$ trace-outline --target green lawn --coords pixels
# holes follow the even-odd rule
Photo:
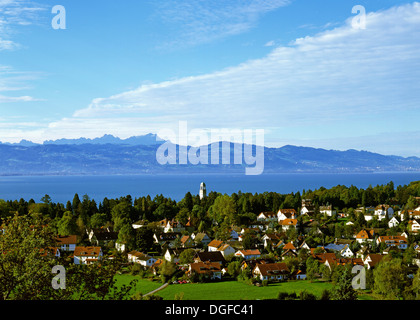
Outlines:
[[[141,279],[137,276],[135,276],[127,274],[123,274],[119,275],[115,276],[117,286],[128,285],[133,279],[137,279],[138,281],[136,285],[136,289],[135,292],[140,292],[143,294],[145,294],[156,289],[162,285],[162,283],[157,281],[151,281],[147,279]]]
[[[329,289],[333,286],[329,283],[321,282],[313,282],[300,280],[280,283],[273,283],[266,287],[258,287],[235,281],[228,281],[207,283],[185,284],[181,284],[171,285],[156,294],[167,300],[173,300],[176,294],[183,293],[183,300],[246,300],[269,299],[277,298],[277,296],[280,291],[287,292],[296,292],[298,295],[300,291],[306,290],[319,297],[324,289]]]

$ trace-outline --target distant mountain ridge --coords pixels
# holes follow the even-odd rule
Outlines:
[[[42,144],[37,144],[24,140],[16,144],[0,143],[0,175],[81,175],[156,174],[175,173],[179,174],[198,173],[237,173],[244,174],[245,164],[233,164],[234,152],[234,145],[231,143],[230,154],[231,164],[192,164],[160,165],[156,159],[157,150],[165,142],[154,135],[140,136],[122,139],[109,135],[94,139],[64,139],[53,141],[46,141]],[[412,157],[388,156],[366,151],[349,150],[345,151],[330,150],[287,145],[279,148],[272,148],[264,147],[264,173],[343,173],[366,172],[420,172],[420,158]],[[206,147],[210,150],[214,143]]]
[[[69,139],[47,140],[41,144],[35,143],[31,141],[26,140],[22,140],[18,143],[0,143],[1,144],[18,146],[22,146],[29,147],[27,146],[46,145],[71,145],[94,144],[115,144],[138,145],[151,145],[160,144],[165,142],[155,134],[150,133],[145,135],[139,136],[133,136],[126,139],[122,139],[109,134],[107,134],[99,138],[90,139],[82,137],[78,139]]]

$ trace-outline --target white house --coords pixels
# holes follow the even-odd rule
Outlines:
[[[346,245],[341,251],[340,249],[340,253],[342,257],[348,258],[352,258],[354,257],[354,253],[350,250],[349,245]]]
[[[235,249],[229,245],[227,244],[222,244],[222,245],[218,247],[217,251],[222,252],[220,253],[224,256],[222,257],[227,257],[228,255],[233,254],[235,253]]]
[[[74,263],[77,264],[90,264],[96,262],[101,259],[103,255],[101,247],[89,246],[90,247],[78,246],[75,248],[74,255]]]
[[[207,249],[208,247],[208,251],[217,251],[219,247],[223,244],[223,241],[217,240],[215,239],[213,240],[209,243]]]
[[[409,220],[409,225],[411,225],[411,232],[412,232],[416,233],[420,231],[420,222],[419,224],[418,220],[414,219],[410,221]]]
[[[399,223],[395,216],[393,217],[392,217],[390,221],[388,223],[388,227],[390,228],[395,227],[399,225]]]
[[[286,278],[289,272],[289,270],[286,264],[287,263],[267,263],[263,264],[256,264],[256,265],[252,271],[253,276],[262,280],[278,281]]]
[[[328,205],[330,206],[322,206],[319,208],[320,212],[321,213],[331,217],[332,216],[337,214],[336,210],[333,210],[332,205]]]
[[[178,263],[180,254],[186,249],[184,248],[168,248],[165,253],[164,255],[164,259],[170,262]]]
[[[302,199],[302,206],[300,212],[301,215],[313,215],[315,211],[315,209],[314,205],[313,205],[311,200],[306,199]]]
[[[141,252],[136,251],[132,251],[128,253],[128,261],[140,264],[145,267],[150,267],[158,260],[148,255]]]
[[[275,221],[277,218],[276,214],[274,212],[268,211],[270,212],[261,212],[257,217],[257,221],[264,221],[268,222],[271,221]]]
[[[297,228],[298,223],[297,219],[285,219],[281,221],[279,221],[279,223],[283,231],[286,231],[292,228]]]
[[[205,233],[200,233],[194,234],[194,232],[191,236],[195,243],[200,244],[200,243],[204,245],[204,246],[208,245],[211,241],[210,237]]]
[[[164,233],[180,233],[184,231],[185,231],[185,227],[178,221],[172,220],[168,220],[164,226]]]
[[[295,209],[279,209],[278,213],[277,214],[277,219],[279,222],[286,219],[294,219],[297,217],[297,213]]]
[[[386,216],[387,214],[389,219],[390,218],[394,215],[394,210],[388,205],[380,205],[376,207],[374,213],[378,218],[380,220],[384,219]]]
[[[407,238],[404,236],[379,236],[377,239],[377,244],[380,245],[380,243],[385,243],[387,247],[395,246],[396,247],[403,250],[407,249],[408,244],[407,242]]]
[[[235,254],[235,256],[239,256],[244,258],[246,260],[256,259],[260,258],[261,254],[261,252],[257,249],[250,249],[246,250],[238,250]]]

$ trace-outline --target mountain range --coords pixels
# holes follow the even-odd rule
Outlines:
[[[0,175],[76,175],[157,174],[174,173],[178,174],[199,173],[239,173],[244,174],[244,168],[251,167],[246,164],[233,164],[234,144],[230,144],[230,164],[184,164],[170,165],[160,165],[156,159],[157,150],[165,142],[152,133],[144,136],[139,136],[122,139],[109,135],[94,139],[64,139],[53,141],[49,141],[39,144],[24,140],[19,143],[0,143]],[[345,151],[330,150],[287,145],[279,148],[272,148],[264,147],[264,173],[317,173],[390,172],[420,172],[420,158],[383,155],[366,151],[349,150]],[[209,150],[218,144],[212,144],[207,146]],[[238,146],[243,149],[243,144]]]

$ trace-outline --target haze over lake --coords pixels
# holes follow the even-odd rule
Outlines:
[[[376,173],[354,174],[317,174],[313,173],[289,174],[266,174],[258,176],[209,174],[205,175],[194,174],[184,175],[167,175],[97,176],[24,176],[0,177],[0,199],[9,200],[18,200],[22,198],[28,201],[33,198],[37,203],[47,193],[54,202],[66,203],[69,199],[71,202],[76,192],[81,197],[86,194],[98,203],[106,197],[110,199],[130,195],[134,198],[149,195],[153,198],[158,193],[178,201],[182,199],[188,191],[194,195],[198,194],[200,183],[205,182],[207,186],[207,192],[213,191],[230,194],[240,191],[253,193],[276,192],[285,194],[309,189],[313,190],[322,187],[328,188],[338,185],[355,186],[359,188],[366,188],[370,185],[385,184],[393,180],[395,186],[407,184],[411,182],[420,180],[420,173]]]

